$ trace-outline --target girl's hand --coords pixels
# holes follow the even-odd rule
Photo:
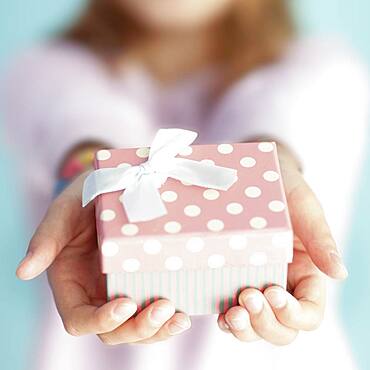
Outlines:
[[[291,218],[295,235],[294,246],[294,258],[288,269],[288,292],[277,286],[270,287],[262,292],[256,289],[249,288],[242,291],[239,296],[239,305],[231,308],[224,314],[219,315],[218,322],[220,328],[224,331],[232,334],[241,341],[249,342],[262,339],[277,345],[285,345],[291,343],[295,338],[300,330],[313,330],[319,326],[323,317],[325,302],[325,274],[336,279],[343,279],[347,277],[347,271],[342,262],[319,202],[305,181],[293,156],[284,147],[279,145],[278,150],[281,169]]]
[[[30,243],[27,255],[18,267],[17,272],[18,277],[25,280],[34,278],[48,268],[48,277],[58,310],[68,333],[77,336],[95,333],[105,343],[111,345],[125,343],[149,343],[164,340],[189,328],[191,324],[189,317],[183,313],[175,313],[175,308],[169,301],[162,299],[153,303],[134,317],[137,307],[133,301],[127,298],[119,298],[106,303],[106,293],[105,276],[100,273],[96,235],[94,209],[92,203],[85,208],[81,208],[81,196],[83,183],[86,173],[76,179],[51,205],[44,219],[36,231]]]

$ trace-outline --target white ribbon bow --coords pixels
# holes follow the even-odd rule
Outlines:
[[[196,132],[180,129],[159,129],[153,141],[148,160],[142,164],[125,168],[108,168],[98,169],[91,173],[85,180],[83,188],[82,204],[83,208],[98,195],[121,190],[125,190],[121,199],[130,223],[153,220],[168,213],[158,190],[166,181],[168,177],[197,186],[227,191],[237,180],[237,170],[182,158],[175,158],[179,153],[193,143],[197,136]]]

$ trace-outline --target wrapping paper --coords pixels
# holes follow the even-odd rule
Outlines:
[[[234,303],[241,288],[249,286],[262,288],[273,283],[285,287],[287,266],[292,261],[293,235],[279,168],[275,142],[209,145],[191,145],[178,156],[237,169],[238,181],[227,191],[207,189],[168,179],[159,190],[169,214],[150,221],[129,223],[121,204],[122,192],[118,191],[100,195],[96,200],[96,218],[102,270],[107,276],[108,297],[131,296],[139,305],[139,310],[154,300],[162,297],[170,299],[175,303],[177,309],[192,314],[206,314],[223,312]],[[97,153],[95,167],[102,168],[137,165],[145,161],[149,152],[148,148],[132,148],[130,149],[102,150]]]

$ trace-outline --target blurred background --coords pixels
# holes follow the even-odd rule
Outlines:
[[[22,205],[25,201],[17,190],[17,167],[2,144],[1,119],[0,117],[0,161],[1,165],[0,186],[0,255],[1,284],[2,290],[0,310],[1,332],[0,337],[1,369],[21,370],[27,368],[27,361],[32,351],[33,332],[36,328],[36,320],[39,308],[42,302],[37,299],[37,289],[38,281],[23,283],[17,280],[14,273],[15,267],[23,255],[31,231],[27,227],[27,220],[23,219]],[[357,194],[352,224],[352,231],[348,241],[350,247],[345,257],[351,273],[347,282],[342,285],[341,304],[341,315],[353,349],[354,355],[361,369],[369,369],[370,356],[368,348],[370,337],[370,321],[367,316],[370,311],[370,295],[368,289],[363,289],[370,283],[370,235],[368,224],[370,215],[370,151],[363,169],[363,175]],[[83,4],[81,0],[62,0],[58,1],[36,0],[31,1],[14,0],[0,2],[0,74],[14,55],[21,50],[52,35],[73,19]],[[368,19],[370,12],[370,2],[366,0],[293,0],[292,5],[302,34],[320,34],[340,36],[351,44],[367,63],[370,63],[370,25]]]

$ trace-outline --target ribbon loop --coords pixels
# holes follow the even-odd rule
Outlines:
[[[160,196],[158,189],[166,182],[168,177],[181,181],[185,181],[193,185],[227,191],[237,180],[237,171],[234,169],[176,157],[181,151],[193,143],[197,136],[196,132],[179,129],[160,129],[157,133],[150,148],[149,157],[147,161],[139,165],[126,168],[108,168],[95,170],[85,179],[82,197],[82,205],[85,206],[100,194],[123,190],[122,202],[129,222],[149,221],[167,214],[166,208]]]
[[[237,171],[231,168],[223,167],[198,161],[180,158],[176,158],[175,163],[175,167],[169,171],[169,177],[173,178],[180,181],[184,181],[192,184],[193,185],[227,191],[226,190],[237,180]]]

